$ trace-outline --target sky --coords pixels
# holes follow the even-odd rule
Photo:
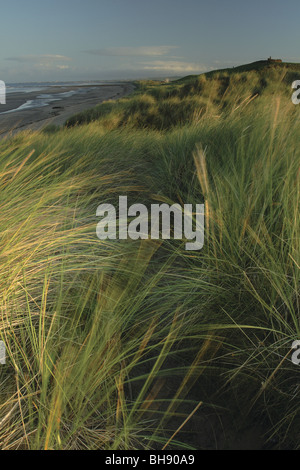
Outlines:
[[[169,78],[200,73],[214,69],[231,67],[271,57],[300,63],[300,0],[87,0],[0,0],[0,79],[7,83],[22,82],[85,80],[113,80],[147,78]]]

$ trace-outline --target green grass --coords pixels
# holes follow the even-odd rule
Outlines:
[[[137,91],[132,95],[117,101],[108,101],[92,109],[73,116],[66,122],[67,128],[96,121],[105,129],[110,130],[128,127],[126,128],[152,129],[161,131],[189,124],[197,124],[205,118],[210,119],[224,117],[236,110],[241,108],[248,111],[248,105],[254,101],[264,107],[265,101],[271,99],[275,96],[284,96],[287,102],[291,100],[291,86],[293,81],[299,78],[299,64],[268,64],[265,60],[244,66],[211,72],[197,76],[191,76],[169,83],[150,82],[145,81],[139,83]]]
[[[108,102],[70,119],[64,129],[51,128],[41,132],[26,132],[0,142],[1,311],[0,336],[7,346],[7,364],[0,367],[0,448],[5,449],[148,449],[211,448],[222,445],[212,437],[207,445],[203,435],[209,434],[210,422],[231,420],[235,425],[225,425],[225,449],[234,446],[232,434],[256,425],[263,428],[265,445],[281,448],[298,448],[300,435],[298,369],[291,361],[291,344],[300,337],[299,312],[299,109],[291,103],[291,74],[297,74],[297,68],[283,65],[246,71],[221,71],[166,84],[141,83],[137,93],[116,102]],[[184,241],[99,241],[96,236],[96,207],[103,202],[117,203],[119,195],[128,195],[129,203],[206,203],[206,232],[204,249],[198,252],[185,252]]]

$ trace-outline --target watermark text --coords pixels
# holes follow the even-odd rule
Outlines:
[[[127,196],[119,196],[119,208],[118,212],[112,204],[102,204],[97,207],[96,215],[102,218],[97,225],[96,231],[97,237],[101,240],[113,240],[117,239],[124,240],[129,238],[133,240],[144,239],[159,239],[168,240],[172,238],[176,240],[186,240],[185,247],[187,251],[203,249],[204,241],[204,204],[197,204],[194,212],[192,204],[184,204],[184,206],[177,204],[170,205],[166,204],[151,204],[150,212],[144,204],[134,204],[128,208]]]
[[[1,80],[0,81],[0,104],[6,104],[6,87],[5,83]]]
[[[5,363],[6,365],[6,350],[5,345],[3,341],[0,341],[0,364],[4,365]]]
[[[292,88],[296,90],[292,95],[292,100],[293,104],[297,105],[300,104],[300,80],[297,80],[292,83]]]

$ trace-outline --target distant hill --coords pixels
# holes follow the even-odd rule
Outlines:
[[[204,117],[213,117],[219,119],[221,115],[229,114],[234,110],[247,111],[252,107],[260,106],[262,110],[272,97],[281,95],[294,113],[295,109],[291,101],[291,86],[294,80],[300,79],[300,64],[294,63],[285,63],[263,60],[241,66],[213,71],[198,75],[190,75],[172,82],[143,81],[139,82],[135,93],[117,102],[107,102],[89,110],[71,117],[65,125],[70,126],[97,121],[103,126],[109,129],[120,128],[127,126],[140,129],[149,128],[159,130],[166,130],[176,126],[180,126],[198,122]]]
[[[298,73],[299,77],[300,69],[300,63],[282,62],[271,62],[267,60],[260,60],[252,63],[242,65],[235,67],[220,69],[215,70],[201,74],[207,77],[212,77],[217,74],[222,73],[234,74],[238,73],[254,71],[259,72],[267,72],[271,70],[275,70],[280,71],[285,70],[291,72]],[[173,83],[186,83],[200,76],[198,75],[189,75],[179,79],[172,82]]]

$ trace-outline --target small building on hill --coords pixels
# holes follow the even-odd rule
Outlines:
[[[271,55],[268,59],[268,62],[271,63],[282,63],[282,60],[280,59],[272,59]]]

